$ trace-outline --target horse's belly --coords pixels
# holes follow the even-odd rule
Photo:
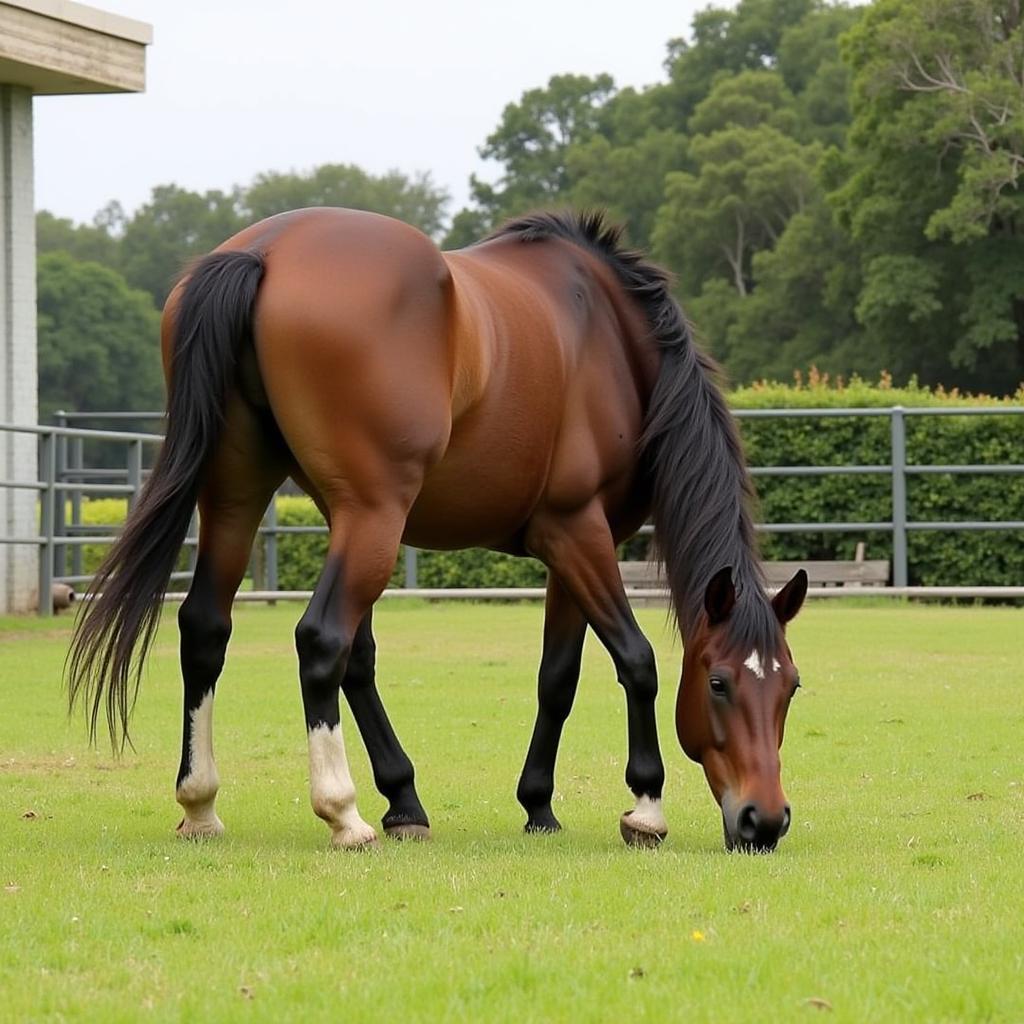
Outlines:
[[[403,539],[407,543],[421,548],[455,549],[478,546],[517,549],[517,540],[544,490],[546,464],[541,464],[534,453],[513,453],[506,446],[485,459],[470,459],[456,455],[444,458],[428,473],[420,493],[409,514]]]

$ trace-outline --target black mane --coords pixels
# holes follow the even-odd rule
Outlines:
[[[560,237],[598,255],[614,272],[624,290],[639,303],[662,355],[660,372],[648,406],[640,454],[651,475],[653,486],[652,516],[659,559],[663,561],[679,625],[685,637],[695,629],[703,613],[704,594],[711,577],[722,568],[731,565],[738,596],[729,627],[730,643],[747,651],[755,649],[764,657],[772,655],[779,641],[779,624],[765,593],[751,511],[754,493],[736,426],[719,387],[717,365],[693,343],[688,323],[669,289],[669,274],[621,243],[621,228],[607,224],[601,212],[573,213],[534,213],[507,223],[490,238],[516,236],[525,243]]]

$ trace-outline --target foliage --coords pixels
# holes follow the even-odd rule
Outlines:
[[[240,202],[245,221],[253,221],[298,208],[316,206],[337,206],[386,214],[413,225],[429,235],[439,236],[449,195],[435,184],[428,172],[409,177],[394,169],[377,177],[352,164],[323,164],[304,174],[271,172],[261,174],[241,193]]]
[[[543,586],[546,574],[543,566],[534,560],[475,549],[462,551],[418,551],[418,584],[423,587],[448,587]],[[285,534],[278,538],[278,588],[286,590],[306,590],[313,589],[323,567],[327,549],[326,534]],[[310,499],[300,496],[277,498],[277,517],[279,526],[323,526],[323,519]],[[403,586],[405,578],[404,561],[400,556],[392,573],[391,586]]]
[[[881,349],[889,369],[902,376],[915,371],[926,381],[956,380],[964,386],[1009,393],[1024,376],[1024,283],[1019,256],[1024,220],[1018,180],[1024,167],[1024,23],[1017,0],[883,0],[871,6],[844,41],[844,54],[854,74],[852,97],[853,119],[843,181],[832,197],[841,222],[857,245],[863,282],[855,312]]]
[[[600,108],[614,91],[613,78],[605,74],[594,77],[567,74],[553,76],[545,88],[528,90],[518,102],[506,105],[499,124],[480,149],[480,156],[503,164],[504,174],[495,186],[474,177],[471,182],[472,195],[491,227],[503,219],[532,207],[561,202],[566,198],[569,182],[566,166],[566,154],[573,144],[585,143],[597,132]]]
[[[163,386],[159,352],[159,318],[148,295],[130,287],[119,273],[98,263],[79,260],[64,252],[45,253],[38,259],[38,356],[40,416],[45,422],[58,407],[79,411],[121,409],[155,409],[163,405]]]
[[[748,461],[754,466],[890,465],[890,419],[886,416],[740,420]],[[899,389],[884,375],[876,385],[856,377],[846,383],[815,372],[791,385],[763,382],[734,391],[729,398],[735,410],[924,407],[1024,405],[1024,387],[1011,400],[921,388],[915,381]],[[885,522],[891,518],[891,476],[887,471],[869,475],[833,475],[822,477],[757,476],[762,522]],[[1024,539],[1019,531],[910,532],[908,546],[911,585],[1017,585],[1024,576]],[[1023,462],[1019,416],[906,416],[907,464],[1019,464]],[[1017,518],[1013,510],[1024,506],[1024,477],[991,475],[909,474],[907,484],[908,518],[912,521],[1003,520]],[[418,584],[423,587],[543,587],[547,570],[536,560],[474,549],[462,551],[418,551]],[[857,541],[866,540],[869,557],[891,559],[892,537],[888,532],[764,534],[764,556],[774,559],[851,559]],[[328,551],[326,534],[281,534],[278,539],[278,588],[285,590],[313,590]],[[277,497],[277,521],[283,527],[323,526],[323,518],[306,496]],[[83,502],[84,523],[118,524],[124,519],[124,499],[102,499]],[[648,558],[648,538],[639,535],[622,548],[621,559]],[[405,560],[399,556],[389,585],[404,586]],[[93,571],[101,555],[98,547],[86,547],[86,571]],[[257,574],[263,571],[258,549],[254,557]]]
[[[123,498],[87,498],[81,502],[80,521],[82,525],[94,528],[94,532],[110,535],[116,534],[124,524],[127,510],[127,500]],[[82,571],[85,575],[95,573],[109,549],[109,544],[87,544],[82,546]],[[174,571],[182,572],[188,570],[189,552],[183,548]],[[172,580],[169,590],[180,590],[187,587],[187,581]],[[70,502],[66,506],[65,521],[69,523],[73,520]]]
[[[839,417],[824,419],[742,419],[742,435],[751,465],[889,465],[891,452],[889,417]],[[1017,585],[1024,576],[1024,538],[1019,531],[912,531],[908,538],[908,568],[911,585]],[[756,480],[763,522],[884,522],[891,518],[891,477],[887,472],[876,475],[840,475],[820,477],[759,476]],[[1022,463],[1021,422],[1017,416],[946,416],[906,416],[907,464],[929,465]],[[761,383],[732,394],[735,409],[818,408],[942,407],[1010,404],[1010,400],[936,392],[914,385],[894,389],[886,378],[875,388],[858,379],[834,386],[824,377],[815,375],[807,382],[792,387]],[[907,512],[909,521],[1006,520],[1016,518],[1012,510],[1024,507],[1024,477],[912,474],[907,477]],[[851,558],[856,541],[866,540],[869,558],[891,558],[892,540],[890,533],[771,534],[764,538],[765,557],[779,559]],[[1024,387],[1012,401],[1024,405]]]
[[[447,194],[425,173],[372,175],[349,164],[329,163],[305,172],[266,172],[244,187],[199,193],[164,184],[131,216],[112,202],[88,225],[73,225],[42,212],[39,218],[40,251],[104,262],[160,305],[181,265],[255,218],[296,207],[334,203],[387,213],[415,224],[449,247],[469,246],[507,218],[539,206],[602,207],[625,225],[628,242],[652,250],[678,281],[677,295],[710,349],[739,384],[817,366],[835,375],[892,373],[894,380],[1009,395],[1024,378],[1024,265],[1021,254],[1024,153],[1024,27],[1019,0],[880,0],[859,7],[819,0],[741,0],[732,6],[710,6],[694,15],[690,37],[668,41],[664,79],[646,87],[618,89],[608,74],[559,74],[507,104],[479,151],[495,172],[471,180],[471,202],[447,221]]]

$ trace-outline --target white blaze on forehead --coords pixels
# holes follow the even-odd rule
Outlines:
[[[756,677],[761,680],[765,679],[765,670],[756,648],[749,655],[744,664]],[[772,671],[777,672],[781,667],[779,661],[773,657],[772,660]]]

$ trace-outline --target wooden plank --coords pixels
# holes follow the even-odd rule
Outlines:
[[[779,586],[787,582],[800,567],[807,571],[811,585],[883,586],[889,581],[890,563],[886,560],[838,560],[832,561],[822,560],[818,561],[777,561],[764,563],[766,578],[769,586]],[[645,588],[665,586],[666,582],[656,563],[643,561],[619,563],[623,582],[627,588]]]
[[[834,561],[823,560],[819,561],[777,561],[763,563],[767,580],[770,585],[780,585],[785,583],[801,568],[806,570],[811,584],[830,584],[843,585],[850,584],[873,585],[882,585],[888,582],[890,567],[888,560],[838,560]]]

